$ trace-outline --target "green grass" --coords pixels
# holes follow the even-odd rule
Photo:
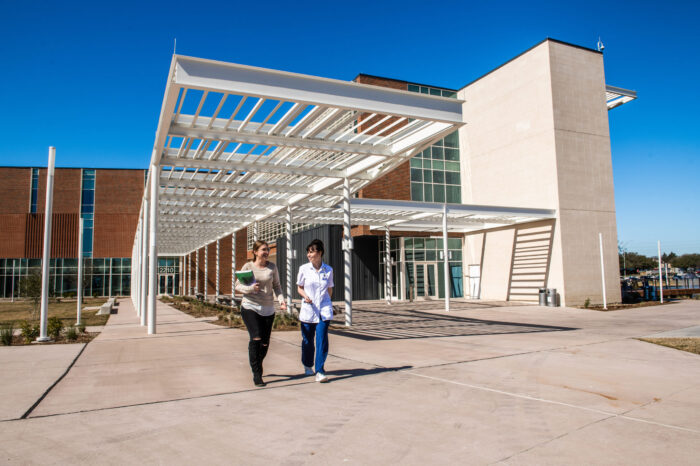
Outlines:
[[[14,322],[17,329],[17,322],[25,320],[28,321],[36,320],[39,318],[38,311],[34,314],[32,302],[28,301],[22,301],[8,302],[0,302],[0,324]],[[58,317],[62,322],[63,326],[69,326],[74,324],[76,320],[77,304],[75,300],[71,300],[61,299],[61,302],[57,302],[53,299],[49,301],[48,314],[49,317]],[[105,325],[109,317],[108,315],[98,316],[96,314],[99,310],[85,310],[84,307],[94,307],[106,303],[106,298],[86,298],[83,305],[82,316],[83,323],[88,326],[101,326]]]
[[[644,338],[639,340],[651,343],[676,349],[700,355],[700,338]]]

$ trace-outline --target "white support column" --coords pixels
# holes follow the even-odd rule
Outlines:
[[[660,243],[660,239],[657,243],[658,249],[658,253],[659,275],[659,281],[660,299],[660,303],[663,303],[663,284],[662,263],[661,256]]]
[[[184,297],[189,295],[190,273],[190,253],[187,253],[185,257],[185,270],[183,274],[185,279],[184,294],[183,292]]]
[[[132,282],[134,285],[132,292],[132,301],[138,317],[140,315],[140,300],[141,278],[140,254],[141,238],[141,232],[142,228],[141,221],[141,216],[139,213],[139,220],[135,237],[134,251],[134,258],[132,261]]]
[[[259,237],[258,228],[258,223],[256,220],[253,225],[253,237],[254,241],[258,241]]]
[[[195,295],[199,294],[199,247],[196,251],[195,258],[196,263],[195,266]]]
[[[231,237],[232,256],[231,261],[231,288],[232,306],[235,306],[233,299],[235,295],[235,283],[236,277],[235,279],[236,265],[236,233],[237,232],[233,231]]]
[[[218,297],[220,293],[220,241],[218,238],[216,241],[216,287],[215,294],[216,292],[216,297]]]
[[[147,319],[148,299],[147,300],[149,286],[148,267],[148,251],[149,229],[149,201],[146,199],[143,200],[142,223],[142,228],[141,267],[141,293],[140,300],[141,304],[140,325],[142,326],[146,326]]]
[[[112,296],[112,266],[113,258],[108,258],[109,264],[109,272],[108,297],[111,298]]]
[[[204,248],[204,276],[203,291],[204,299],[205,303],[207,301],[208,287],[208,246],[210,245],[206,244]]]
[[[79,231],[78,254],[78,269],[77,292],[77,310],[76,325],[80,325],[82,321],[81,320],[81,315],[83,295],[83,263],[84,259],[83,254],[83,233],[84,219],[80,217],[79,222]]]
[[[159,179],[160,175],[158,165],[152,164],[150,170],[150,214],[150,218],[149,233],[150,237],[149,248],[149,290],[150,290],[148,302],[148,335],[156,334],[156,312],[158,285],[158,256],[157,252],[158,238],[157,232],[158,224],[158,211]]]
[[[292,300],[292,252],[292,219],[291,206],[287,205],[286,226],[286,280],[287,284],[286,288],[287,298],[287,312],[291,314]]]
[[[601,269],[602,289],[603,305],[603,309],[607,311],[606,287],[605,279],[604,264],[603,241],[602,236],[602,232],[599,232],[600,257]],[[552,298],[556,300],[556,297]]]
[[[400,277],[399,300],[406,300],[407,290],[407,276],[406,271],[405,248],[405,238],[401,237],[399,240],[400,248],[400,267],[396,267]]]
[[[14,282],[15,272],[15,259],[12,259],[12,272],[11,291],[11,302],[14,302],[14,288],[15,280]]]
[[[385,298],[388,305],[391,305],[391,265],[390,242],[390,230],[388,224],[385,227],[385,256],[384,260],[385,264]]]
[[[353,243],[351,235],[351,219],[350,196],[350,191],[349,178],[344,178],[343,191],[344,196],[343,205],[343,240],[344,262],[344,283],[345,305],[345,325],[349,328],[352,324],[352,255]]]
[[[49,147],[49,155],[47,176],[44,230],[42,273],[41,306],[40,323],[40,335],[36,340],[40,342],[51,341],[47,334],[48,328],[48,307],[49,269],[51,242],[51,230],[53,189],[55,166],[55,147]]]
[[[445,203],[443,206],[443,247],[444,279],[445,310],[448,313],[450,309],[450,283],[449,268],[448,245],[448,234],[447,211],[447,206]]]

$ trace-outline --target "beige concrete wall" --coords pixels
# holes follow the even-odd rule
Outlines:
[[[605,82],[603,58],[602,54],[558,43],[551,42],[549,48],[555,137],[556,143],[560,230],[562,235],[562,258],[565,281],[566,304],[581,304],[589,297],[593,303],[602,302],[602,289],[600,265],[599,232],[603,234],[603,243],[607,299],[613,302],[620,300],[614,191],[607,109],[605,102]]]
[[[460,130],[464,203],[557,209],[557,219],[553,226],[546,287],[558,289],[562,304],[577,305],[589,297],[593,303],[602,299],[599,252],[596,246],[599,231],[604,234],[608,301],[620,300],[616,247],[617,243],[611,161],[602,55],[594,52],[552,41],[546,41],[461,90],[458,97],[465,100],[463,111],[467,125]],[[481,263],[482,299],[503,299],[508,295],[516,228],[511,228],[466,237],[464,255],[466,264]]]

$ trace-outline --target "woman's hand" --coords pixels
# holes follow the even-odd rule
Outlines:
[[[307,296],[307,297],[304,298],[304,302],[306,303],[310,303],[308,304],[312,303],[312,299]]]
[[[259,283],[255,283],[253,286],[253,288],[252,292],[255,293],[259,293],[260,291],[260,287]]]
[[[287,309],[287,305],[285,301],[281,301],[280,304],[280,309],[284,311],[288,310]]]

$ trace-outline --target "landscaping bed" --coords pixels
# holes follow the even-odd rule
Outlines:
[[[234,328],[245,328],[240,312],[237,306],[229,306],[201,301],[195,298],[179,296],[164,296],[159,299],[165,303],[169,304],[182,312],[197,318],[206,317],[214,318],[210,323],[222,326]],[[278,311],[275,315],[275,319],[273,325],[273,331],[290,331],[299,329],[299,321],[297,316],[283,311]]]
[[[640,338],[641,341],[647,342],[672,348],[700,355],[700,338],[685,337],[683,338]]]
[[[77,301],[68,299],[50,299],[48,309],[48,336],[53,340],[49,342],[41,342],[44,344],[87,343],[100,333],[85,332],[85,326],[104,326],[108,319],[108,315],[96,315],[99,309],[83,309],[81,313],[82,326],[75,327],[77,309]],[[13,302],[0,302],[0,344],[5,346],[30,344],[35,342],[40,332],[39,312],[37,304],[29,300],[20,300]],[[107,300],[87,297],[84,301],[83,307],[98,307]]]

